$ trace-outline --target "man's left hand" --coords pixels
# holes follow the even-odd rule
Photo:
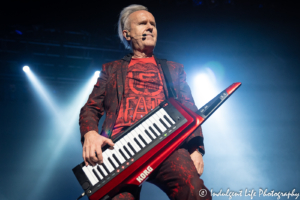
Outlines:
[[[194,152],[190,154],[191,158],[194,163],[196,169],[200,177],[202,174],[204,169],[204,165],[203,158],[200,152],[197,151],[199,150],[195,150]]]

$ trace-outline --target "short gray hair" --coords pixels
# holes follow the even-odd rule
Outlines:
[[[148,11],[147,7],[146,7],[142,5],[133,4],[124,8],[123,9],[120,14],[118,24],[118,34],[121,41],[124,45],[126,49],[131,49],[130,43],[125,39],[122,32],[123,30],[127,30],[130,31],[130,27],[128,27],[128,21],[127,21],[130,14],[132,14],[132,13],[140,10],[144,10]]]

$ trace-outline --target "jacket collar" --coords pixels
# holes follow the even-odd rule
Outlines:
[[[126,55],[121,59],[128,62],[129,64],[133,55],[133,53],[130,53]],[[159,59],[154,55],[153,55],[157,64],[160,64],[161,59]]]
[[[133,53],[130,53],[126,55],[122,58],[123,63],[122,61],[121,70],[120,70],[117,71],[117,76],[118,80],[117,81],[118,99],[119,103],[121,103],[122,98],[124,90],[125,85],[125,81],[127,73],[127,69],[133,55]],[[154,55],[153,55],[159,69],[162,78],[164,91],[166,98],[168,97],[168,93],[166,81],[162,70],[161,67],[161,60],[163,59],[159,59]]]

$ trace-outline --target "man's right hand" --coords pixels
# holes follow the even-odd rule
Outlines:
[[[103,162],[102,150],[101,148],[107,144],[111,146],[114,146],[114,144],[112,141],[112,140],[98,134],[98,132],[94,131],[89,131],[84,135],[83,154],[82,153],[83,157],[86,167],[88,164],[90,164],[94,167],[97,163],[100,164]],[[96,155],[97,152],[97,157]]]

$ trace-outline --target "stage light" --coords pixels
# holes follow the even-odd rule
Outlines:
[[[45,104],[45,108],[49,108],[51,110],[49,111],[53,113],[57,116],[54,117],[58,117],[59,116],[58,109],[51,97],[40,81],[30,69],[28,66],[24,66],[23,69],[23,70],[26,74],[31,83],[41,98],[42,102]]]
[[[96,84],[97,80],[98,79],[100,75],[100,71],[95,71],[94,75],[93,76],[90,80],[91,81],[87,84],[86,88],[92,88],[93,85]],[[88,94],[87,95],[88,97]]]
[[[19,30],[15,30],[16,33],[20,35],[24,34]]]
[[[256,163],[244,155],[253,155],[255,152],[251,145],[247,144],[247,140],[243,132],[247,132],[247,129],[239,129],[238,118],[243,115],[239,111],[239,102],[234,101],[237,95],[234,95],[218,109],[202,127],[204,138],[206,142],[206,155],[209,161],[209,167],[214,166],[216,160],[230,155],[234,156],[227,161],[222,163],[222,169],[217,171],[211,170],[210,172],[215,174],[216,177],[225,177],[225,172],[234,169],[235,171],[239,171],[239,176],[229,176],[234,182],[241,183],[241,176],[245,180],[247,180],[247,184],[253,185],[264,179],[264,176],[258,170]],[[225,69],[220,62],[207,62],[204,66],[196,66],[199,72],[193,77],[194,81],[190,85],[196,105],[200,108],[213,98],[229,85],[225,84],[221,81],[225,78]],[[241,187],[240,185],[232,183],[230,187],[235,188]]]
[[[218,94],[218,91],[216,85],[216,78],[214,73],[210,68],[206,68],[203,70],[198,74],[194,77],[194,83],[193,87],[195,91],[197,91],[194,97],[197,105],[203,105],[210,100],[216,95]]]
[[[194,5],[198,6],[203,4],[203,0],[193,0]]]
[[[27,73],[31,70],[30,69],[29,66],[24,66],[23,69],[24,72]]]
[[[53,149],[52,153],[45,162],[45,166],[43,171],[29,197],[29,199],[38,199],[45,189],[47,185],[47,180],[53,175],[56,164],[57,165],[63,150],[67,145],[71,138],[77,137],[78,136],[71,135],[75,130],[79,130],[79,123],[78,125],[79,117],[79,113],[81,108],[86,102],[94,86],[97,82],[98,76],[99,78],[100,71],[96,71],[93,75],[82,88],[74,97],[72,102],[65,109],[61,109],[61,113],[64,113],[64,119],[60,122],[61,127],[60,128],[62,133],[57,143]]]
[[[97,71],[93,74],[97,77],[101,76],[100,75],[100,71]]]

